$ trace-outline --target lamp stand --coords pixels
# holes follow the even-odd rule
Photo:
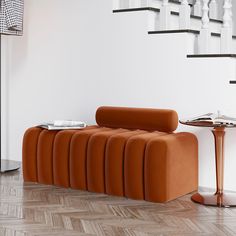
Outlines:
[[[1,46],[2,38],[0,33],[0,173],[4,173],[17,170],[20,168],[20,164],[16,161],[11,161],[6,159],[2,159],[2,143],[1,145],[2,137],[1,139],[2,123],[1,125],[2,119],[1,117],[2,111],[1,101],[2,102],[1,96],[1,92],[2,86],[1,87],[2,70],[2,66],[1,68],[2,62],[1,58],[2,54],[1,52],[2,50]]]

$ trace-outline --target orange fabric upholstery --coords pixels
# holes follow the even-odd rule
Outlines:
[[[96,117],[98,126],[89,126],[81,130],[50,131],[36,127],[28,129],[24,135],[23,144],[23,176],[25,181],[38,182],[44,184],[53,184],[59,186],[119,196],[125,196],[129,198],[145,200],[156,202],[165,202],[174,199],[197,189],[198,183],[198,145],[196,137],[192,134],[184,132],[182,133],[171,133],[176,127],[177,113],[170,110],[127,108],[102,107],[97,110]]]
[[[63,130],[65,131],[60,131],[56,136],[54,141],[53,156],[53,181],[56,186],[69,187],[70,187],[69,174],[69,160],[70,142],[73,135],[76,131],[77,130]]]
[[[161,135],[165,135],[165,133],[155,132],[151,133],[141,134],[140,135],[132,137],[127,141],[125,152],[124,160],[124,164],[125,196],[129,198],[144,200],[144,175],[143,171],[144,167],[143,165],[144,161],[144,154],[145,152],[146,144],[149,140],[153,138]]]
[[[104,106],[97,109],[96,116],[96,121],[99,126],[114,128],[137,129],[152,131],[172,132],[177,129],[178,123],[178,116],[176,112],[172,110],[159,109],[137,108],[115,107],[108,107]]]
[[[112,129],[106,128],[93,128],[95,129],[85,130],[81,130],[81,131],[74,134],[71,141],[70,150],[70,164],[69,162],[70,168],[70,182],[71,188],[85,190],[87,190],[87,150],[88,142],[91,136],[96,133],[110,130]]]
[[[42,130],[43,129],[36,127],[32,127],[34,128],[29,128],[25,133],[23,139],[22,158],[23,166],[22,164],[23,170],[23,177],[25,181],[37,182],[38,180],[37,167],[37,157],[38,139],[40,134]]]
[[[65,130],[58,132],[56,136],[54,141],[53,152],[53,181],[56,186],[69,187],[70,187],[69,168],[69,167],[70,145],[72,137],[72,136],[78,132],[83,131],[81,130]],[[89,126],[82,130],[87,130],[94,129],[94,126]]]
[[[144,175],[145,187],[145,199],[149,201],[160,202],[164,202],[167,200],[171,200],[190,192],[195,191],[198,187],[198,142],[195,136],[189,133],[177,133],[179,134],[174,134],[157,137],[149,141],[145,153]]]
[[[114,135],[107,141],[105,157],[105,175],[106,193],[111,195],[120,196],[125,196],[124,191],[124,154],[126,146],[126,144],[131,137],[136,136],[140,134],[147,133],[146,131],[136,130],[138,131],[131,131]]]
[[[39,183],[51,185],[54,184],[53,179],[53,146],[55,137],[58,132],[59,131],[52,131],[44,130],[39,134],[37,153],[37,165],[38,181]]]
[[[119,134],[120,133],[125,132],[128,130],[120,129],[113,129],[115,130],[106,131],[95,134],[91,137],[88,144],[87,159],[87,182],[88,190],[94,192],[104,193],[105,191],[104,165],[105,166],[104,160],[105,156],[104,156],[106,145],[108,138],[115,134]]]

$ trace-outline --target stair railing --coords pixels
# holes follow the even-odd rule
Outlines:
[[[149,0],[140,0],[140,7],[144,7],[149,6]]]
[[[116,9],[114,10],[120,9],[120,0],[113,0],[113,6],[112,4],[113,8],[114,9]]]
[[[113,9],[117,10],[115,9],[121,9],[128,8],[130,5],[130,1],[128,0],[113,0]]]
[[[223,7],[224,11],[223,16],[223,25],[221,31],[221,53],[224,54],[231,53],[232,47],[232,34],[233,36],[232,27],[232,0],[224,0],[224,4]]]
[[[209,9],[209,15],[211,19],[219,19],[218,9],[219,5],[218,7],[218,1],[214,0],[211,0],[209,6],[210,11]]]
[[[209,0],[202,0],[202,24],[199,37],[199,53],[201,54],[205,54],[209,53],[210,39],[209,19]]]
[[[162,5],[160,11],[160,30],[166,30],[170,29],[170,9],[169,0],[163,0],[162,3]]]
[[[179,10],[179,25],[180,29],[189,29],[190,27],[190,17],[191,9],[189,5],[188,0],[181,0],[181,4]]]
[[[193,8],[193,14],[196,16],[200,16],[201,18],[202,14],[202,1],[200,0],[196,0],[196,1]]]
[[[129,8],[136,8],[141,7],[142,1],[138,0],[140,1],[134,0],[126,0],[129,1]]]

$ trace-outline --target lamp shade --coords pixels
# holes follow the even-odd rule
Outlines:
[[[21,36],[23,33],[23,22],[24,4],[24,0],[0,0],[0,34],[12,35],[16,35]]]

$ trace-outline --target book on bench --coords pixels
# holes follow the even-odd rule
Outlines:
[[[79,121],[63,120],[55,120],[57,121],[50,122],[46,122],[39,125],[37,126],[39,127],[50,130],[60,130],[77,129],[82,129],[86,127],[86,126],[85,122]]]

